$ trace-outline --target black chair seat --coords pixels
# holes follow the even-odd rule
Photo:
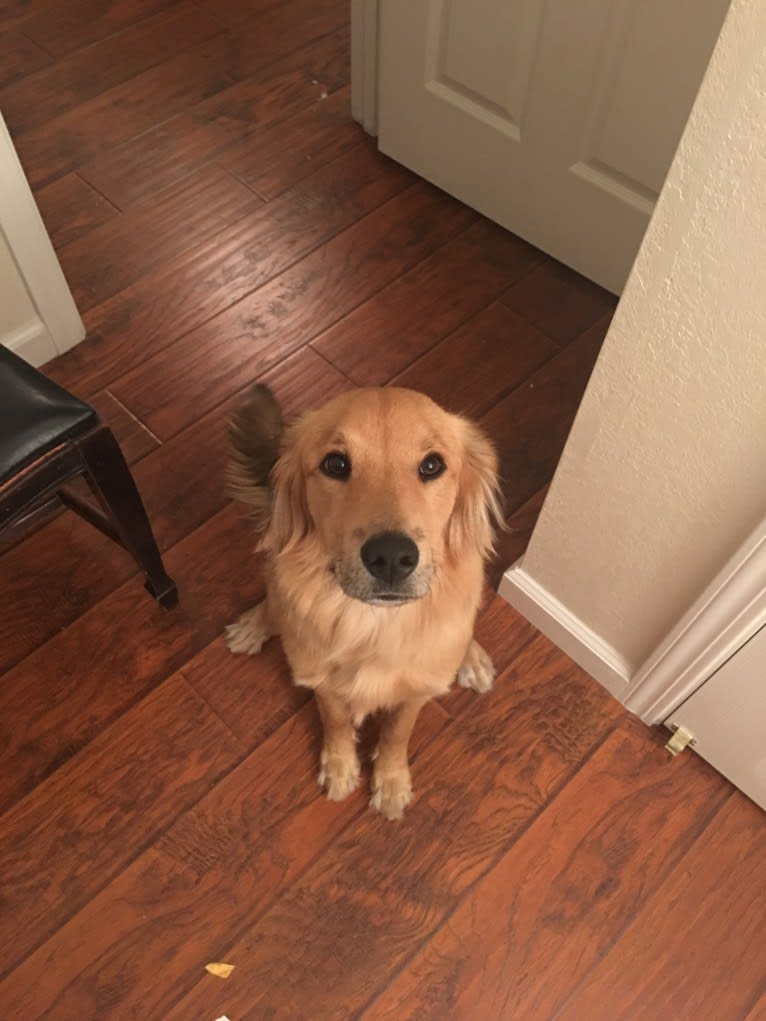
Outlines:
[[[0,482],[31,464],[63,442],[95,426],[98,422],[97,414],[90,406],[76,398],[37,371],[14,353],[0,345]]]

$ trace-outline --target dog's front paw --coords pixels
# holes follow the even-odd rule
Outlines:
[[[484,693],[491,690],[495,676],[495,669],[490,657],[477,641],[473,640],[457,675],[457,682],[459,686],[472,689],[480,693]]]
[[[226,640],[229,650],[236,654],[257,654],[271,635],[266,608],[265,600],[241,615],[236,622],[225,628]]]
[[[413,795],[409,770],[404,769],[389,773],[374,772],[372,785],[373,793],[370,802],[370,806],[380,812],[389,820],[398,820],[402,818],[405,810],[412,800]]]
[[[328,800],[335,801],[342,801],[353,792],[358,785],[360,777],[359,761],[355,753],[347,755],[328,753],[323,750],[321,757],[318,779],[320,786],[324,788]]]

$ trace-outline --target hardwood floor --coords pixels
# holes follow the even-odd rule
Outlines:
[[[647,730],[503,601],[489,596],[476,630],[499,667],[496,689],[484,697],[462,689],[424,710],[412,739],[416,802],[400,825],[371,813],[364,786],[343,804],[325,802],[314,779],[319,731],[314,703],[291,683],[278,642],[257,658],[231,656],[221,630],[263,591],[249,521],[223,494],[224,424],[237,394],[256,377],[270,382],[290,415],[355,385],[401,384],[418,388],[479,420],[499,445],[510,524],[491,572],[494,580],[525,548],[614,308],[614,298],[384,157],[349,117],[348,0],[0,0],[0,103],[90,334],[85,343],[46,367],[50,375],[93,403],[123,443],[181,597],[179,609],[164,612],[147,596],[128,556],[72,514],[59,513],[0,556],[0,1021],[185,1021],[303,1019],[518,1021],[559,1018],[725,1021],[766,1018],[766,825],[762,814],[692,752],[670,761],[661,734]],[[205,973],[210,960],[236,965],[226,981]]]

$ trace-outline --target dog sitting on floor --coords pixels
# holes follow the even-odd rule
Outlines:
[[[280,634],[296,685],[314,689],[323,726],[319,780],[331,800],[342,800],[356,788],[360,774],[355,732],[367,715],[381,711],[381,730],[373,769],[371,805],[390,819],[400,819],[413,794],[406,747],[419,710],[428,700],[446,693],[454,681],[481,692],[489,690],[494,678],[493,662],[472,636],[482,592],[484,560],[492,549],[494,527],[501,521],[496,454],[490,442],[472,422],[447,412],[423,394],[395,387],[347,391],[284,429],[278,404],[268,387],[256,384],[235,413],[230,426],[231,452],[228,476],[230,494],[252,506],[266,556],[267,597],[227,629],[229,649],[237,653],[257,653],[268,638]]]

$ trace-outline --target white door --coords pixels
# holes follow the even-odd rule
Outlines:
[[[723,22],[730,0],[379,0],[379,145],[381,150],[455,196],[617,294],[622,290]]]
[[[673,728],[680,727],[692,735],[696,751],[760,806],[766,809],[766,628],[762,628],[668,718],[666,725]]]
[[[41,365],[80,342],[85,337],[85,329],[39,212],[3,119],[0,112],[0,343],[34,365]]]

